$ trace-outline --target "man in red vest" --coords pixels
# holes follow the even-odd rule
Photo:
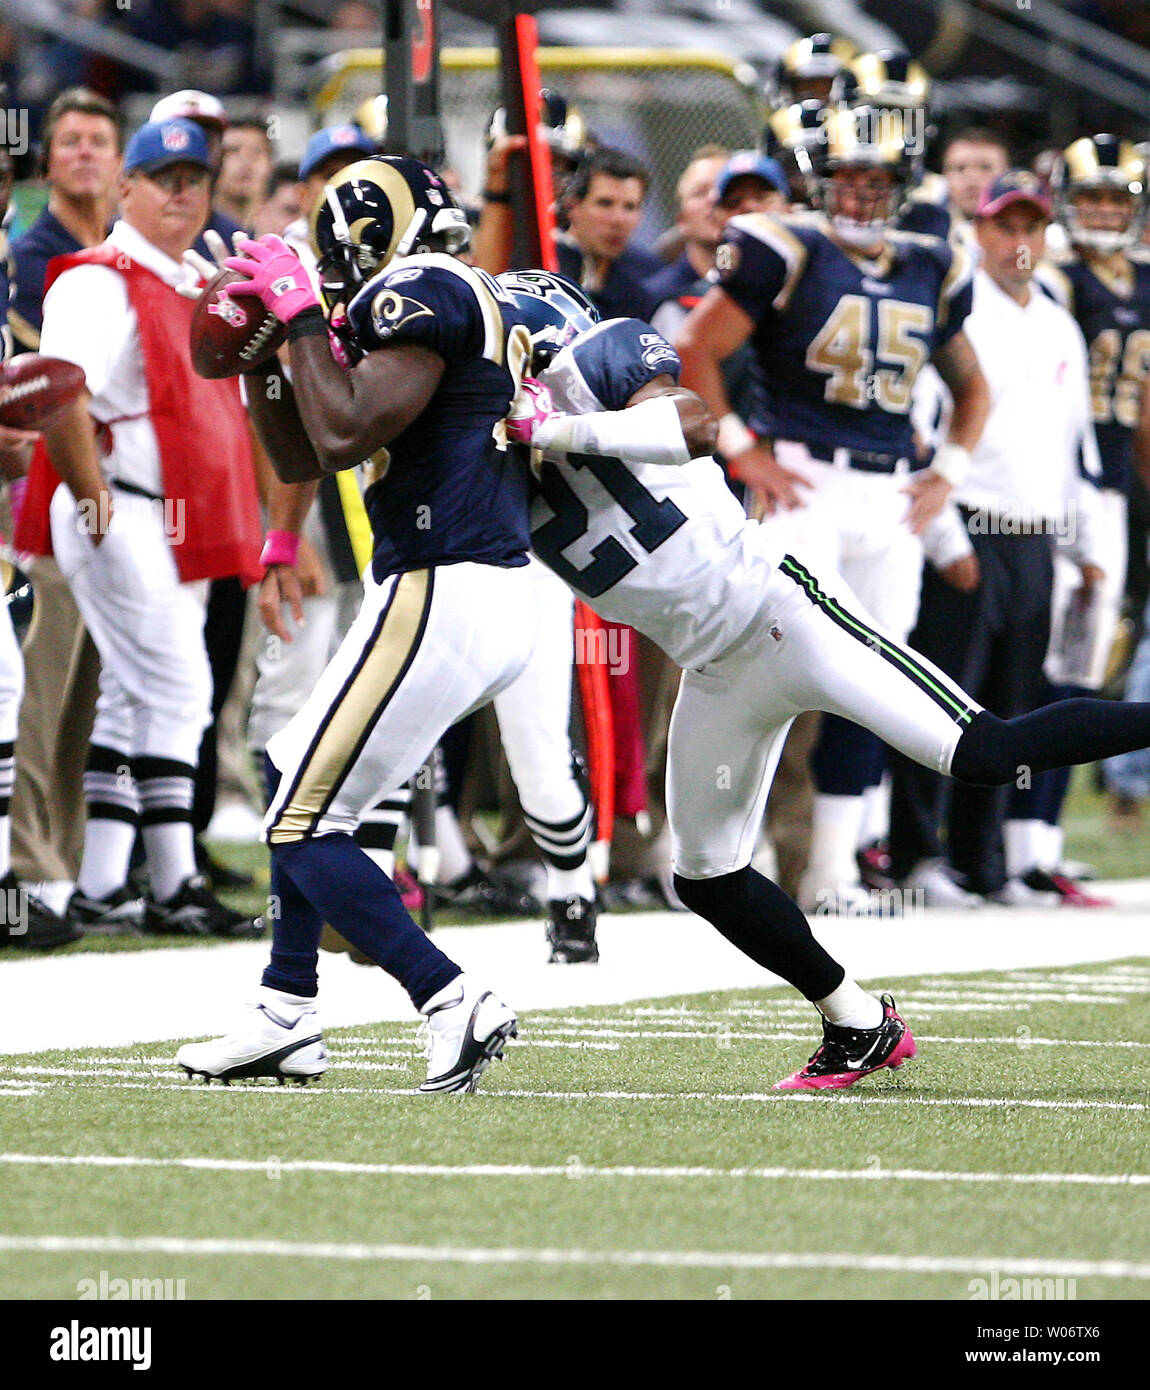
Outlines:
[[[246,420],[236,380],[204,381],[193,370],[188,346],[192,304],[175,289],[187,276],[180,261],[207,218],[212,170],[204,132],[185,119],[143,125],[127,145],[120,188],[121,215],[104,244],[49,263],[40,350],[84,367],[87,392],[43,434],[48,451],[34,464],[20,538],[34,550],[50,543],[102,658],[100,693],[85,775],[87,814],[84,854],[68,916],[87,931],[136,930],[231,936],[252,934],[254,924],[216,901],[196,872],[191,816],[193,781],[201,736],[210,716],[211,679],[202,636],[208,580],[235,574],[251,583],[260,576],[261,529]],[[143,905],[128,884],[129,859],[138,824],[146,851],[151,893]]]

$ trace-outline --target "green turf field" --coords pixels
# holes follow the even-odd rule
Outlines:
[[[312,1087],[192,1084],[170,1063],[176,1044],[0,1058],[0,1297],[76,1299],[83,1280],[181,1279],[186,1299],[325,1298],[790,1298],[970,1300],[976,1280],[1047,1279],[1045,1297],[1145,1298],[1150,1287],[1147,1051],[1150,966],[1134,961],[1048,970],[893,981],[892,989],[920,1042],[920,1056],[896,1075],[885,1072],[841,1095],[786,1096],[769,1089],[813,1050],[812,1011],[788,990],[747,991],[523,1015],[521,1036],[475,1096],[425,1097],[409,1093],[422,1075],[413,1024],[329,1030],[334,1067]]]

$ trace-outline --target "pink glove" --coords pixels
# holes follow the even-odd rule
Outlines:
[[[512,403],[507,419],[507,437],[514,443],[531,444],[538,429],[547,422],[558,417],[562,413],[555,409],[548,387],[533,378],[524,377],[519,392]]]
[[[333,356],[338,364],[346,371],[350,372],[352,368],[351,360],[345,345],[339,337],[329,329],[329,340]]]
[[[307,272],[296,253],[278,236],[267,234],[256,240],[245,238],[238,241],[238,248],[243,254],[227,258],[223,264],[240,274],[248,277],[248,283],[237,282],[229,286],[229,294],[234,295],[257,294],[266,308],[285,324],[306,309],[320,305]]]

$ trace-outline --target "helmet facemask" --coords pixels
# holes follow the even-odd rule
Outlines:
[[[1064,151],[1053,172],[1056,217],[1066,228],[1073,245],[1107,255],[1129,248],[1140,240],[1147,221],[1147,165],[1143,150],[1108,133],[1079,139]],[[1084,197],[1103,190],[1125,196],[1128,210],[1123,227],[1084,225],[1083,213],[1092,220],[1086,208],[1078,206]],[[1100,201],[1094,211],[1104,214]]]
[[[1147,209],[1145,193],[1136,193],[1121,179],[1096,183],[1072,185],[1061,211],[1061,216],[1073,245],[1088,248],[1106,256],[1127,249],[1140,241],[1146,223]],[[1084,194],[1107,188],[1127,195],[1128,207],[1125,225],[1121,228],[1107,227],[1089,227],[1084,224],[1084,214],[1089,215],[1080,205]]]

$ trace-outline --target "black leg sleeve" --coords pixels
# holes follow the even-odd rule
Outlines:
[[[983,710],[963,733],[955,751],[950,770],[955,779],[986,786],[1001,785],[1054,768],[1096,761],[1121,753],[1150,746],[1150,703],[1131,703],[1082,698],[1059,701],[1010,720],[1003,720]]]
[[[845,971],[817,942],[801,909],[781,888],[748,866],[736,872],[705,880],[687,879],[675,874],[674,887],[684,904],[713,925],[729,941],[758,964],[787,980],[809,1000],[823,999],[845,980]]]

